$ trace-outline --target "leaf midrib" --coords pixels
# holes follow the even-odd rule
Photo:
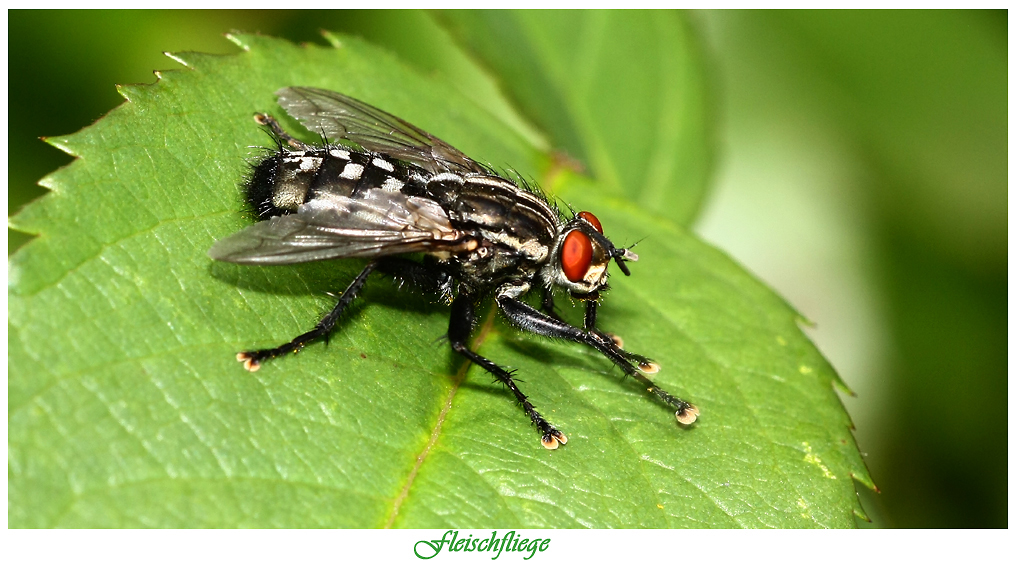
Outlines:
[[[383,528],[388,529],[392,528],[424,462],[437,443],[443,430],[443,426],[448,414],[451,410],[454,399],[473,364],[468,358],[453,377],[452,387],[445,399],[431,432],[431,435],[421,452],[416,455],[416,459],[406,479],[398,494],[394,499],[390,513]],[[492,330],[497,308],[495,303],[484,317],[480,330],[470,347],[474,353],[478,351]]]

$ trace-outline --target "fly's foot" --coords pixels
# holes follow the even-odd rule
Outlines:
[[[245,369],[251,372],[255,372],[259,370],[262,362],[286,353],[299,351],[302,348],[302,344],[297,344],[289,343],[274,349],[260,350],[248,352],[239,352],[236,356],[237,361],[243,363]]]
[[[623,348],[624,343],[621,337],[611,333],[604,332],[597,330],[592,330],[593,337],[597,338],[602,345],[639,369],[642,373],[650,375],[657,373],[660,369],[660,366],[646,357],[639,354],[625,351]],[[631,375],[634,371],[634,369],[626,370]]]
[[[695,422],[699,414],[699,410],[696,406],[685,403],[685,407],[678,409],[675,414],[677,421],[683,425],[689,425]]]
[[[567,444],[568,438],[562,433],[543,418],[527,400],[522,404],[524,408],[534,424],[542,434],[541,443],[546,449],[551,450],[557,449],[560,445]]]
[[[625,357],[625,358],[634,363],[640,372],[645,375],[656,375],[661,369],[660,365],[641,355],[621,350]]]
[[[644,374],[649,375],[654,375],[659,372],[661,368],[658,363],[648,361],[638,363],[638,367],[640,371]]]
[[[650,382],[648,391],[665,403],[675,409],[675,416],[678,422],[684,425],[690,425],[696,421],[700,413],[697,407],[679,398],[672,395]]]
[[[553,429],[546,433],[542,437],[541,442],[544,447],[549,450],[557,449],[560,445],[567,444],[568,438],[562,433],[556,429]]]
[[[245,352],[238,352],[236,356],[237,361],[243,363],[245,369],[251,372],[257,372],[260,368],[260,363],[258,358],[256,358],[255,353]]]

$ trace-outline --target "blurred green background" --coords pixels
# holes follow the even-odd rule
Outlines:
[[[881,494],[858,488],[875,527],[1007,527],[1007,12],[889,11],[691,12],[713,75],[718,160],[713,187],[692,229],[739,260],[817,324],[807,332],[858,395],[843,398],[857,426],[856,437]],[[69,133],[93,122],[122,101],[113,84],[153,82],[152,70],[181,68],[162,51],[237,52],[221,35],[235,29],[323,44],[319,29],[358,35],[392,50],[420,69],[457,78],[457,53],[433,16],[421,12],[213,11],[9,11],[9,215],[44,192],[34,182],[70,159],[38,138]],[[9,253],[24,244],[29,237],[9,231]]]

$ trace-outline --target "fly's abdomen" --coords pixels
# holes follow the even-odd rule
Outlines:
[[[296,212],[299,206],[315,198],[331,196],[341,196],[353,198],[371,189],[400,190],[406,183],[406,168],[376,155],[331,146],[294,151],[283,149],[267,157],[254,167],[248,179],[246,189],[248,202],[261,220]]]

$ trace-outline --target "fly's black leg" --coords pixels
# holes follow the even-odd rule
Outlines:
[[[594,300],[590,300],[585,303],[584,328],[587,330],[591,330],[595,329],[597,314],[598,303]],[[555,316],[552,313],[551,316]]]
[[[689,424],[695,421],[698,415],[698,409],[689,403],[664,391],[644,375],[656,373],[660,367],[643,356],[622,350],[610,336],[593,328],[580,329],[542,313],[513,297],[502,293],[496,297],[497,304],[512,323],[523,330],[550,337],[564,339],[588,345],[600,351],[623,370],[625,374],[634,376],[645,382],[649,392],[671,407],[675,408],[677,420],[683,424]]]
[[[585,300],[585,304],[584,329],[591,330],[595,329],[596,316],[598,307],[597,298],[596,297]],[[541,306],[542,311],[556,320],[564,322],[564,319],[557,312],[554,305],[553,294],[550,289],[544,289]],[[623,340],[618,336],[614,334],[604,332],[602,333],[611,338],[618,348],[623,348]]]
[[[260,367],[261,362],[291,352],[297,352],[307,344],[322,337],[326,337],[334,327],[343,312],[362,289],[370,273],[377,268],[378,260],[370,262],[344,291],[333,309],[310,331],[300,335],[290,341],[275,348],[246,352],[237,353],[237,360],[243,363],[245,368],[252,372],[257,371]]]
[[[595,323],[596,325],[598,303],[595,298],[587,301],[585,306],[584,327],[587,330],[596,330]],[[611,333],[598,331],[610,338],[619,349],[623,348],[623,341],[621,337]],[[645,373],[654,373],[647,370],[641,370]]]
[[[552,290],[549,288],[545,288],[543,292],[541,307],[543,311],[558,320],[563,320],[557,312],[555,308],[553,294]]]
[[[283,130],[277,121],[270,115],[259,113],[254,114],[255,122],[264,126],[267,126],[278,139],[297,149],[306,151],[315,148],[295,138]]]
[[[475,324],[474,309],[475,298],[463,293],[453,301],[451,308],[451,316],[448,336],[453,349],[489,372],[511,391],[525,412],[541,433],[543,446],[551,450],[558,448],[559,444],[567,444],[567,437],[554,427],[540,415],[514,382],[511,372],[470,350],[468,346],[469,337]]]

